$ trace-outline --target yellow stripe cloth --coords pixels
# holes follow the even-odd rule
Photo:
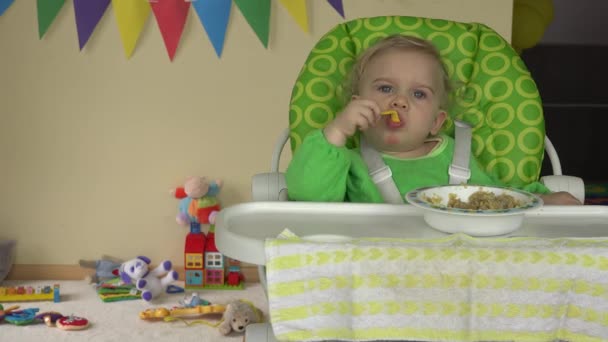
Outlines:
[[[267,276],[270,319],[277,339],[287,341],[319,341],[332,340],[355,341],[390,340],[442,341],[608,341],[608,239],[475,238],[461,234],[431,240],[409,239],[354,239],[347,242],[324,242],[304,240],[286,231],[278,237],[266,240]]]

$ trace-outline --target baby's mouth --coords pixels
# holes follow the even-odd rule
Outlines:
[[[391,129],[397,129],[402,127],[406,124],[405,123],[402,116],[401,118],[401,115],[398,115],[399,121],[395,121],[390,115],[387,115],[387,117],[385,119],[386,126]]]

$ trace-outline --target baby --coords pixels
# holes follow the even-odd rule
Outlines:
[[[449,184],[448,169],[451,165],[455,143],[453,138],[439,133],[447,115],[446,110],[449,104],[450,80],[436,48],[429,41],[402,35],[394,35],[381,40],[362,53],[353,67],[350,79],[351,100],[340,114],[323,129],[311,133],[304,140],[300,148],[295,152],[286,172],[286,180],[290,200],[303,201],[341,201],[383,203],[385,199],[369,174],[369,169],[358,149],[353,150],[345,148],[346,140],[359,131],[367,144],[380,153],[384,162],[391,170],[393,180],[402,198],[408,191],[421,187]],[[523,189],[540,195],[545,204],[582,204],[568,192],[552,192],[538,181],[526,185]],[[468,184],[505,186],[485,172],[476,159],[471,156],[469,168],[471,173]],[[392,115],[381,115],[386,111],[394,111]]]

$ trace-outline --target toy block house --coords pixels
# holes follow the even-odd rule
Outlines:
[[[190,225],[190,232],[186,238],[184,253],[185,282],[186,288],[201,288],[205,285],[204,278],[204,264],[206,239],[205,235],[201,231],[199,222],[192,222]]]
[[[218,250],[215,244],[214,225],[210,225],[209,232],[207,236],[205,249],[204,253],[205,257],[205,285],[224,285],[225,273],[224,257]]]

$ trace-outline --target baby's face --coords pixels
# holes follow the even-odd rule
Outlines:
[[[397,155],[413,157],[426,154],[424,150],[424,142],[430,134],[434,135],[438,132],[445,118],[445,113],[439,107],[443,90],[439,66],[435,60],[429,56],[418,52],[393,49],[382,53],[374,57],[367,65],[360,80],[359,87],[359,97],[375,101],[382,111],[393,110],[398,111],[400,123],[393,122],[390,115],[383,116],[381,121],[364,133],[368,141],[379,150],[385,152],[393,152]]]

